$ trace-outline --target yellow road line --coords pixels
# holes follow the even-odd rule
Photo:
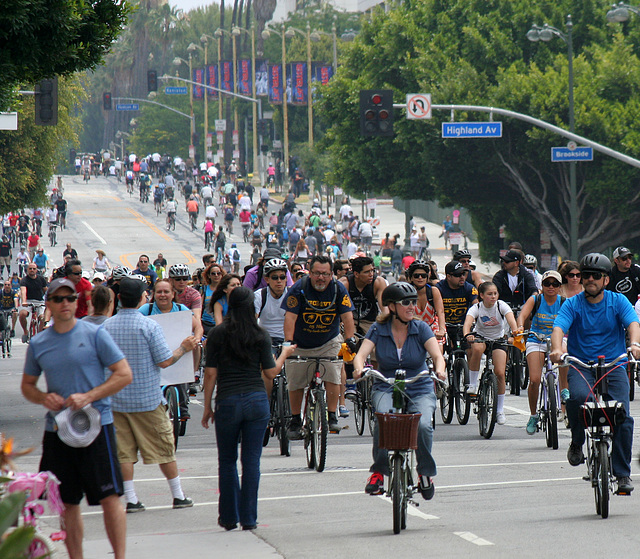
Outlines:
[[[105,198],[112,199],[119,202],[123,200],[116,196],[96,194],[86,193],[72,192],[70,193],[68,192],[64,194],[67,197],[74,197],[78,196],[82,197]]]
[[[187,258],[187,264],[192,264],[197,263],[197,260],[193,257],[189,251],[184,251],[184,250],[180,252]]]
[[[156,226],[147,220],[140,214],[131,208],[127,207],[126,209],[133,215],[134,215],[139,222],[147,226],[158,235],[164,239],[169,242],[173,242],[173,239],[168,236]]]
[[[120,255],[120,260],[123,264],[124,265],[128,267],[132,270],[136,268],[138,266],[132,266],[128,260],[128,256],[135,254],[138,254],[138,252],[129,252],[131,253],[127,253]]]

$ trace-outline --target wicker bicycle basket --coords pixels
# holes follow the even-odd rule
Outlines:
[[[395,450],[417,449],[418,428],[421,416],[421,414],[406,414],[380,413],[376,412],[376,417],[378,422],[379,442],[378,446],[382,449]]]

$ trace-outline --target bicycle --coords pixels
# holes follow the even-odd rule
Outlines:
[[[205,231],[205,243],[204,247],[206,252],[209,252],[212,242],[212,238],[213,234],[211,231],[207,231],[206,233]]]
[[[464,337],[474,336],[474,343],[485,343],[486,347],[484,353],[486,358],[485,365],[478,381],[478,386],[477,395],[470,395],[470,400],[474,405],[474,413],[477,415],[480,435],[487,439],[491,438],[494,430],[497,418],[497,407],[498,389],[497,378],[493,368],[492,356],[494,345],[502,344],[506,343],[504,339],[492,340],[485,338],[476,332],[473,332]]]
[[[156,211],[156,215],[159,216],[162,212],[162,198],[158,198],[154,196],[154,206]]]
[[[407,413],[408,397],[402,388],[426,376],[433,378],[437,383],[446,384],[438,379],[432,371],[428,370],[423,371],[410,379],[405,379],[405,370],[397,370],[394,378],[387,378],[378,371],[371,368],[363,370],[363,378],[374,378],[393,386],[393,411],[389,413],[375,412],[378,423],[378,430],[379,438],[378,447],[388,451],[389,459],[389,476],[387,494],[392,499],[393,517],[393,534],[398,534],[406,527],[407,509],[410,502],[418,506],[420,505],[411,498],[418,489],[413,480],[414,460],[414,452],[418,446],[418,427],[422,413]]]
[[[26,333],[28,338],[26,343],[29,343],[31,339],[40,331],[40,327],[42,322],[43,316],[38,316],[39,314],[38,309],[43,308],[45,304],[44,302],[27,302],[27,305],[30,309],[30,315],[31,315],[28,327],[28,331]]]
[[[343,362],[341,357],[313,357],[291,356],[286,362],[303,363],[315,362],[314,374],[309,384],[305,389],[304,394],[302,413],[302,432],[308,468],[323,472],[326,462],[328,426],[328,417],[326,399],[326,391],[323,384],[320,362],[326,362],[330,363]]]
[[[9,472],[11,479],[7,484],[6,490],[7,494],[2,498],[19,503],[23,503],[19,519],[5,534],[6,538],[11,538],[11,533],[26,527],[31,527],[33,531],[33,538],[22,556],[31,559],[42,559],[53,556],[57,550],[53,541],[64,541],[67,534],[63,531],[55,532],[49,537],[40,530],[38,523],[38,517],[44,513],[44,506],[38,501],[46,496],[48,507],[52,513],[60,515],[64,512],[64,506],[60,498],[58,486],[60,482],[52,472],[26,473],[13,474]]]
[[[373,435],[373,431],[375,426],[375,414],[371,398],[373,380],[369,378],[361,382],[358,382],[355,389],[356,393],[350,397],[354,403],[354,415],[357,433],[361,436],[364,432],[365,423],[368,425],[370,435]]]
[[[0,343],[2,346],[2,358],[11,358],[12,340],[11,334],[12,330],[13,311],[9,310],[0,311],[4,316],[4,321],[5,327],[0,333]]]
[[[539,422],[537,428],[538,431],[542,429],[545,433],[546,446],[558,450],[558,430],[557,425],[560,412],[559,404],[561,400],[558,379],[557,367],[552,364],[549,357],[551,350],[551,338],[530,331],[525,333],[534,337],[541,343],[546,343],[546,350],[544,354],[545,363],[542,374],[539,398],[538,409]]]
[[[57,244],[57,234],[56,232],[57,228],[57,224],[51,224],[53,223],[49,224],[49,231],[48,235],[50,242],[50,246],[54,248]]]
[[[275,436],[279,439],[280,455],[290,457],[290,441],[288,435],[288,427],[291,419],[291,415],[287,379],[282,369],[274,379],[270,401],[270,418],[263,442],[263,446],[267,445],[270,437]]]
[[[596,513],[604,519],[608,518],[610,491],[622,496],[631,494],[620,490],[613,491],[615,479],[611,466],[611,445],[613,437],[613,429],[617,424],[621,424],[626,418],[626,411],[622,402],[604,399],[608,394],[608,374],[615,369],[607,370],[629,356],[625,352],[609,363],[605,363],[605,356],[599,356],[597,363],[591,362],[585,363],[578,359],[565,353],[561,357],[561,361],[564,365],[572,366],[576,371],[581,372],[573,364],[595,371],[595,380],[591,393],[593,400],[587,401],[580,406],[580,418],[586,431],[587,453],[586,459],[587,469],[587,474],[584,479],[591,482],[594,492]]]
[[[175,222],[176,224],[175,212],[169,212],[169,213],[167,217],[167,230],[171,230],[175,231]]]
[[[507,368],[505,374],[505,379],[509,384],[511,394],[519,396],[522,388],[523,391],[528,387],[528,369],[526,365],[526,359],[524,354],[521,350],[514,346],[509,346],[507,364]],[[519,305],[512,307],[514,318],[517,318],[521,308]]]
[[[466,389],[469,382],[469,371],[466,353],[461,344],[462,325],[446,324],[448,336],[447,348],[447,371],[449,387],[444,393],[440,401],[442,418],[445,423],[451,423],[454,406],[459,425],[467,425],[470,413],[470,396]],[[442,405],[446,398],[446,405]]]
[[[161,387],[164,397],[167,402],[167,412],[172,425],[174,440],[174,446],[177,451],[179,436],[184,434],[182,423],[185,423],[184,429],[186,429],[186,422],[182,421],[180,416],[179,393],[176,385],[165,385]]]
[[[248,224],[242,224],[243,238],[243,242],[247,243],[248,241],[249,243],[249,231],[250,225]]]
[[[191,228],[191,232],[196,231],[197,227],[197,213],[195,212],[190,212],[189,215],[189,221]]]

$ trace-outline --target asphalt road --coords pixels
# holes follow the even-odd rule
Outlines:
[[[330,435],[326,470],[322,474],[307,469],[302,443],[294,443],[291,457],[280,457],[275,439],[263,450],[258,529],[255,533],[225,532],[217,526],[217,456],[213,430],[204,430],[199,423],[202,394],[193,399],[186,437],[181,438],[177,458],[185,492],[197,503],[193,509],[173,511],[168,486],[156,466],[137,466],[135,475],[137,492],[148,511],[128,517],[129,557],[182,559],[200,552],[212,556],[311,558],[339,557],[447,557],[634,556],[640,543],[637,527],[640,489],[630,497],[612,497],[610,517],[605,521],[595,514],[593,491],[583,479],[585,467],[572,468],[565,459],[570,433],[561,428],[559,451],[547,450],[543,435],[527,436],[524,428],[528,415],[525,393],[520,397],[506,395],[507,425],[497,426],[491,441],[480,438],[474,416],[467,426],[443,425],[438,414],[433,453],[438,465],[435,499],[410,508],[407,530],[395,537],[392,533],[392,511],[388,498],[367,496],[363,491],[371,458],[371,436],[357,436],[352,417],[341,421],[345,427],[339,435]],[[64,183],[70,206],[69,229],[60,235],[60,254],[68,240],[78,249],[81,259],[88,263],[96,248],[103,248],[112,261],[135,265],[137,254],[163,252],[168,260],[198,261],[202,253],[201,233],[195,236],[179,223],[186,221],[182,212],[175,235],[165,231],[151,204],[144,205],[123,195],[123,185],[95,178],[85,187],[80,180],[69,178]],[[18,460],[23,471],[37,469],[43,425],[44,410],[24,401],[18,389],[26,348],[17,337],[12,358],[0,361],[0,430],[16,438],[18,448],[36,446],[35,452]],[[109,557],[100,512],[87,507],[85,511],[85,558]],[[632,402],[631,409],[636,419],[640,416],[640,402]],[[635,461],[632,476],[640,469]]]

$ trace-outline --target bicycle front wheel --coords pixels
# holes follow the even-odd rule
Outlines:
[[[442,419],[445,424],[451,423],[453,417],[454,407],[454,397],[453,376],[451,372],[448,373],[449,380],[449,384],[446,390],[443,390],[442,394],[440,398],[440,410]]]
[[[392,459],[392,476],[390,486],[391,487],[393,512],[393,530],[394,534],[399,534],[403,526],[403,513],[406,515],[406,490],[407,492],[405,472],[403,468],[403,458],[397,453]],[[406,516],[405,517],[405,527],[406,525]]]
[[[328,424],[327,410],[323,392],[317,391],[315,402],[315,409],[313,414],[312,431],[314,462],[316,471],[321,472],[324,470],[326,459]]]
[[[548,374],[546,379],[547,391],[547,398],[548,408],[545,420],[546,422],[546,440],[547,446],[556,450],[558,449],[558,434],[557,421],[558,415],[557,398],[557,391],[554,374]]]
[[[470,412],[470,397],[466,390],[466,385],[468,382],[468,365],[466,359],[458,358],[454,361],[453,370],[453,375],[454,385],[453,387],[455,403],[455,409],[458,421],[460,425],[466,425],[468,421]]]
[[[313,469],[315,465],[314,437],[313,436],[313,424],[315,413],[315,406],[313,401],[314,395],[308,392],[307,396],[308,400],[305,407],[305,418],[304,441],[304,446],[306,453],[307,464],[308,468]]]
[[[609,510],[609,465],[608,446],[605,440],[597,442],[597,454],[595,458],[595,465],[596,483],[594,488],[596,507],[596,512],[604,519],[608,518]]]
[[[375,428],[376,422],[375,410],[374,410],[372,402],[372,392],[373,380],[371,377],[367,379],[364,392],[364,407],[366,407],[369,433],[372,437]]]
[[[510,371],[511,372],[510,379],[510,393],[519,396],[520,394],[522,369],[521,354],[520,350],[516,348],[512,347],[511,349],[512,351],[510,357],[511,364]]]
[[[356,429],[358,435],[362,436],[364,432],[364,428],[366,419],[366,415],[367,411],[366,406],[364,399],[364,390],[363,383],[358,383],[356,390],[356,396],[354,402],[354,414]]]
[[[287,430],[288,426],[287,424],[290,416],[289,407],[289,400],[285,384],[283,380],[278,383],[277,392],[277,421],[278,423],[277,434],[280,444],[280,454],[284,456],[290,456],[290,443]]]
[[[487,370],[483,375],[478,396],[478,409],[479,431],[481,436],[487,439],[491,438],[493,432],[495,427],[497,412],[497,379],[493,370]]]
[[[172,425],[174,436],[174,445],[177,450],[180,429],[179,408],[177,389],[171,385],[165,391],[165,398],[167,402],[167,411]]]

